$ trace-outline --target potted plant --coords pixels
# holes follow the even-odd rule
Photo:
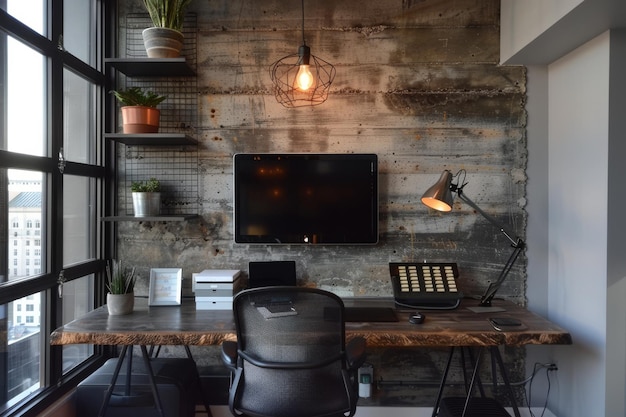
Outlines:
[[[159,128],[160,111],[155,107],[167,98],[165,96],[159,95],[151,91],[145,91],[139,87],[132,87],[125,90],[113,90],[111,92],[121,104],[123,127],[123,133],[157,133]]]
[[[146,50],[149,58],[174,58],[180,56],[184,38],[182,33],[185,11],[192,0],[144,0],[144,5],[148,12],[154,26],[146,29],[142,33]]]
[[[111,264],[107,264],[106,269],[107,279],[106,286],[108,291],[107,296],[107,308],[110,315],[122,315],[132,313],[134,306],[134,287],[136,278],[135,275],[135,268],[129,269],[123,267],[122,262],[113,260]]]
[[[135,181],[131,182],[131,188],[134,212],[135,217],[159,216],[160,212],[161,193],[160,182],[155,178],[151,178],[147,181]]]

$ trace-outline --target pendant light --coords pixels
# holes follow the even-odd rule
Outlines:
[[[270,76],[273,83],[273,91],[278,102],[287,108],[319,105],[327,100],[330,87],[336,72],[333,65],[311,54],[310,49],[306,44],[304,36],[304,0],[302,0],[302,44],[299,48],[298,53],[289,55],[272,64],[270,70]]]

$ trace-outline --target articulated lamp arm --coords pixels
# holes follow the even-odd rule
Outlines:
[[[491,302],[496,293],[503,283],[519,255],[525,247],[524,241],[518,237],[513,239],[513,234],[494,218],[485,212],[463,193],[463,187],[467,184],[457,180],[456,184],[452,182],[454,177],[450,171],[444,170],[439,180],[424,193],[421,199],[422,202],[429,207],[439,211],[448,212],[452,210],[453,198],[452,193],[457,193],[460,198],[495,226],[506,236],[514,250],[496,281],[491,283],[481,298],[480,303],[481,306],[491,306]],[[456,176],[458,177],[461,170]]]
[[[455,190],[460,198],[495,226],[506,236],[514,250],[508,260],[496,281],[491,283],[490,284],[480,300],[480,306],[491,306],[491,302],[499,288],[500,288],[521,252],[525,247],[525,243],[520,237],[513,238],[511,233],[500,223],[494,218],[485,212],[463,193],[462,188],[459,188]]]

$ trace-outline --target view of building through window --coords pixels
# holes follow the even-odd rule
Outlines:
[[[7,334],[4,339],[0,338],[0,414],[34,399],[50,386],[59,384],[60,375],[70,371],[94,353],[94,346],[66,346],[55,351],[47,344],[47,337],[55,327],[68,322],[92,309],[95,301],[94,287],[97,274],[103,268],[98,261],[100,228],[96,215],[98,205],[103,203],[96,192],[105,176],[98,153],[102,112],[100,101],[104,80],[93,66],[100,49],[96,44],[101,38],[98,14],[103,3],[95,0],[26,1],[22,0],[0,0],[0,10],[10,17],[0,20],[0,147],[0,252],[0,287],[4,284],[12,290],[0,294],[0,334]],[[64,45],[62,36],[52,40],[52,28],[63,28],[63,35],[71,35],[76,39]],[[60,153],[68,167],[64,170],[57,168]],[[64,14],[54,14],[51,9],[53,4],[66,10]],[[64,272],[67,279],[57,288],[57,281]],[[72,170],[71,163],[79,163],[81,168]],[[77,64],[76,57],[87,65]]]

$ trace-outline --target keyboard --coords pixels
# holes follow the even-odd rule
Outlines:
[[[397,322],[398,319],[393,308],[389,307],[345,307],[345,322]]]

